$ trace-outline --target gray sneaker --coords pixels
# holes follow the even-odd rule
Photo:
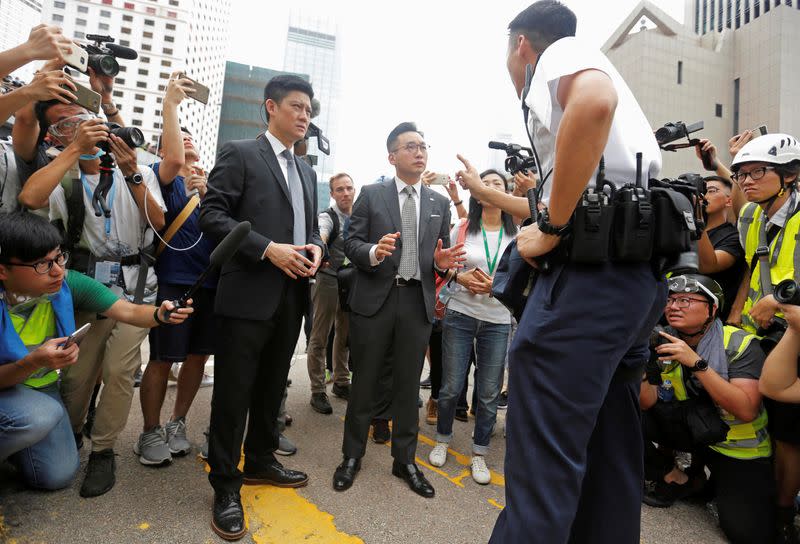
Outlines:
[[[184,416],[177,419],[170,421],[166,424],[165,428],[169,450],[172,455],[182,456],[191,452],[191,445],[186,436],[186,425]]]
[[[134,446],[134,453],[139,456],[140,464],[155,466],[168,463],[172,460],[164,429],[160,426],[156,426],[155,428],[149,431],[141,433],[137,442]]]

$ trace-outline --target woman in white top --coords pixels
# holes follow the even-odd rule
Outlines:
[[[496,420],[497,406],[503,382],[504,365],[511,326],[511,313],[499,302],[490,296],[493,274],[504,251],[517,232],[511,215],[471,198],[465,233],[463,220],[456,224],[451,233],[451,243],[456,243],[461,233],[464,237],[466,256],[465,268],[454,276],[443,326],[443,371],[442,386],[439,394],[436,445],[428,457],[432,465],[442,467],[446,461],[448,444],[452,435],[457,400],[470,364],[470,356],[475,345],[476,363],[475,386],[479,392],[473,441],[472,476],[478,484],[489,484],[491,475],[483,457],[488,451],[492,431]],[[487,170],[480,176],[485,185],[502,192],[507,190],[507,179],[496,170]]]

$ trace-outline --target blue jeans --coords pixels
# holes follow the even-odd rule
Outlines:
[[[484,456],[488,451],[492,430],[496,422],[497,406],[503,382],[503,376],[510,329],[510,324],[496,324],[483,321],[452,310],[448,309],[443,324],[443,381],[438,400],[438,415],[436,440],[448,444],[452,437],[452,430],[458,396],[462,390],[466,374],[470,366],[470,357],[475,344],[476,360],[475,386],[478,392],[478,402],[473,441],[473,453]]]
[[[61,401],[56,383],[38,390],[19,385],[0,391],[0,460],[8,459],[19,471],[29,486],[42,489],[53,490],[68,487],[79,467],[79,458],[68,415]]]

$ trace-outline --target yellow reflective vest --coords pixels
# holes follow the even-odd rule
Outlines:
[[[761,275],[758,259],[754,258],[759,245],[759,236],[762,223],[765,219],[763,209],[757,203],[748,203],[741,210],[738,222],[738,228],[740,235],[740,240],[744,240],[745,259],[749,266],[751,275],[747,299],[744,305],[742,313],[742,327],[755,335],[758,326],[750,316],[750,312],[754,305],[764,296],[761,285]],[[797,279],[795,270],[800,270],[800,246],[797,242],[798,233],[800,233],[800,213],[796,213],[788,218],[784,227],[774,238],[769,245],[769,256],[770,280],[773,287],[785,279]]]
[[[27,319],[15,314],[10,314],[13,326],[22,341],[29,350],[33,351],[49,339],[57,336],[55,313],[50,301],[42,301],[36,305]],[[36,371],[22,383],[28,387],[39,389],[58,381],[59,376],[57,371],[46,368],[42,368]]]
[[[771,456],[772,451],[770,438],[767,429],[767,413],[762,403],[757,417],[751,422],[746,422],[736,419],[733,415],[718,407],[722,419],[730,428],[725,441],[711,446],[711,449],[729,457],[746,460]],[[726,355],[729,365],[737,360],[742,355],[753,340],[758,340],[755,336],[736,327],[725,325],[724,330],[724,342]],[[670,380],[673,384],[676,401],[688,400],[688,396],[684,379],[684,368],[679,362],[671,362],[661,373],[662,380]]]

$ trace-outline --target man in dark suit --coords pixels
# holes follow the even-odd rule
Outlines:
[[[450,220],[449,199],[423,186],[420,178],[427,165],[427,148],[422,135],[413,123],[402,123],[390,132],[387,142],[390,163],[395,166],[396,176],[386,181],[363,187],[352,211],[348,236],[345,242],[345,254],[359,270],[349,297],[351,312],[350,347],[355,368],[344,428],[343,450],[344,460],[336,470],[333,481],[334,490],[343,491],[351,486],[360,467],[371,420],[380,400],[377,396],[388,364],[392,368],[391,393],[393,474],[405,480],[413,491],[426,498],[434,497],[434,489],[414,463],[417,442],[419,378],[431,330],[435,303],[435,270],[443,274],[463,261],[463,244],[448,249]]]
[[[209,441],[210,482],[215,492],[212,529],[226,540],[237,540],[246,533],[239,491],[242,483],[297,487],[306,485],[308,478],[304,473],[283,468],[273,455],[279,444],[279,431],[276,422],[291,360],[299,334],[302,317],[309,303],[309,278],[318,270],[324,247],[317,228],[316,175],[304,161],[294,159],[293,144],[305,135],[311,116],[312,87],[299,77],[284,75],[269,80],[264,93],[269,130],[254,140],[231,141],[222,146],[208,181],[208,190],[201,212],[201,226],[205,234],[219,241],[241,221],[249,221],[253,227],[233,259],[221,269],[215,305],[219,321]],[[248,430],[244,445],[244,474],[237,469],[249,410]]]

